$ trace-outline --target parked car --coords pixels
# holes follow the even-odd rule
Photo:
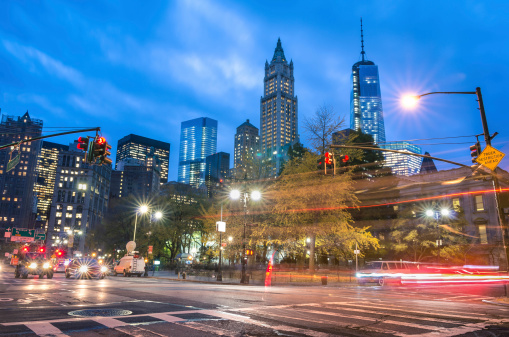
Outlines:
[[[96,259],[78,258],[79,259],[74,259],[69,263],[65,269],[65,274],[66,278],[96,278],[103,279],[106,275],[108,270],[106,266],[100,265]]]
[[[145,270],[145,262],[143,258],[137,255],[127,255],[122,257],[113,270],[113,275],[116,276],[123,273],[124,277],[129,277],[133,275],[140,277],[144,274]]]

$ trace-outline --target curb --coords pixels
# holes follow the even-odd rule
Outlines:
[[[495,301],[483,300],[481,301],[488,304],[496,305],[500,306],[509,307],[509,304],[496,302]]]
[[[186,282],[199,283],[206,284],[227,285],[233,285],[248,286],[252,285],[253,286],[257,286],[253,284],[245,284],[228,282],[212,281],[195,280],[185,279],[179,279],[163,277],[152,276],[148,276],[147,278],[164,280],[180,282]]]

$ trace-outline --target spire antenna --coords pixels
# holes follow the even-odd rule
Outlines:
[[[362,16],[360,20],[361,22],[361,49],[362,61],[366,60],[365,59],[365,55],[364,46],[363,41],[364,43],[363,36],[363,31],[362,18]]]

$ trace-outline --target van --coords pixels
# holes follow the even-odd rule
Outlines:
[[[127,255],[122,257],[115,267],[114,266],[113,275],[116,276],[122,274],[126,277],[131,277],[132,275],[136,275],[140,278],[145,271],[145,262],[143,258],[137,255]]]

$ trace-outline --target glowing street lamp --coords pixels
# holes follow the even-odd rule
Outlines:
[[[437,238],[436,243],[438,252],[437,257],[437,262],[440,263],[440,246],[442,245],[442,241],[440,237],[440,227],[439,220],[443,217],[448,217],[452,214],[448,208],[443,208],[439,211],[438,209],[433,210],[429,209],[425,211],[426,216],[431,217],[436,220],[437,232]]]
[[[410,95],[405,95],[407,96],[403,96],[401,100],[401,104],[406,108],[413,108],[417,105],[420,98],[420,96]]]
[[[154,213],[154,218],[158,220],[162,218],[163,215],[161,211],[158,211]]]
[[[137,224],[137,219],[138,213],[143,214],[147,212],[148,210],[148,206],[146,205],[141,205],[137,211],[136,210],[135,217],[135,225],[134,230],[133,241],[135,241],[136,232]]]

